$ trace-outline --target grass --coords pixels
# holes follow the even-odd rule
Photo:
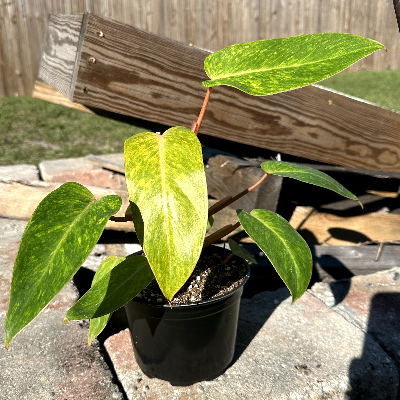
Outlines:
[[[91,153],[99,155],[108,153],[123,152],[123,144],[126,139],[136,133],[147,130],[156,130],[143,121],[130,118],[126,118],[130,123],[121,122],[111,119],[89,114],[29,97],[0,98],[0,165],[25,164],[37,164],[44,160],[71,157],[80,157]],[[321,85],[392,109],[400,111],[400,70],[389,70],[377,72],[365,71],[350,73],[341,73],[322,81]]]
[[[394,110],[400,111],[400,70],[387,70],[385,71],[365,71],[346,73],[339,73],[319,83],[319,85],[323,86],[357,97]]]
[[[44,160],[84,156],[91,153],[99,155],[110,153],[123,152],[123,145],[125,140],[134,134],[146,130],[143,126],[136,126],[57,105],[29,97],[0,98],[0,165],[25,164],[37,164]]]

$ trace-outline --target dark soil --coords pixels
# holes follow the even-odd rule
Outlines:
[[[171,304],[176,305],[188,304],[210,299],[225,294],[241,284],[246,276],[247,270],[247,264],[241,259],[236,256],[223,265],[223,262],[230,253],[230,251],[212,246],[204,250],[192,274],[183,286],[172,299]],[[149,303],[154,303],[159,305],[168,304],[167,300],[159,289],[157,282],[154,279],[135,299],[141,301],[145,301]]]

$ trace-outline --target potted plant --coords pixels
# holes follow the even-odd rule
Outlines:
[[[236,195],[224,198],[208,209],[207,189],[200,142],[197,137],[213,86],[222,85],[232,86],[251,95],[268,95],[301,87],[325,79],[384,46],[372,40],[351,34],[321,33],[231,45],[210,55],[205,59],[204,68],[210,79],[202,83],[208,89],[198,118],[190,128],[174,127],[161,134],[149,132],[137,134],[126,141],[124,151],[127,185],[131,204],[124,218],[112,217],[121,208],[121,199],[114,194],[96,200],[87,188],[75,182],[65,183],[46,197],[37,207],[24,232],[13,271],[10,298],[5,327],[5,344],[7,348],[14,336],[29,324],[74,275],[92,250],[109,219],[132,220],[144,253],[129,257],[108,257],[100,266],[93,280],[91,289],[66,313],[64,321],[90,319],[89,343],[103,330],[112,312],[127,304],[127,310],[132,313],[130,320],[131,328],[139,321],[147,321],[144,328],[151,339],[158,330],[165,341],[178,334],[174,330],[164,331],[161,325],[169,326],[172,320],[199,319],[199,312],[210,304],[218,308],[213,315],[231,307],[228,314],[236,314],[230,321],[217,322],[229,326],[229,352],[225,357],[218,352],[222,338],[210,345],[215,356],[206,355],[205,360],[211,360],[204,372],[194,372],[195,377],[174,379],[181,383],[209,378],[224,369],[232,359],[241,286],[224,296],[179,307],[172,304],[174,297],[195,269],[204,248],[225,236],[240,225],[267,256],[290,291],[294,302],[306,291],[311,276],[312,262],[310,250],[299,234],[279,215],[267,210],[237,211],[238,222],[207,236],[207,225],[211,223],[214,214],[261,184],[269,173],[296,179],[332,190],[346,197],[357,200],[355,196],[332,178],[317,170],[279,161],[267,161],[260,164],[266,174],[251,187]],[[149,316],[141,309],[143,302],[135,300],[133,307],[131,301],[154,280],[167,301],[166,305],[153,305],[157,316]],[[183,371],[204,362],[200,355],[208,344],[201,339],[214,333],[204,333],[201,327],[207,324],[203,323],[192,329],[200,331],[194,340],[197,358],[193,360],[184,360],[187,355],[183,345],[173,358],[182,357],[178,364]],[[137,352],[142,368],[146,369],[146,350],[150,353],[154,343],[140,336],[145,345]],[[148,362],[153,366],[162,363],[172,346],[168,344]],[[238,256],[246,259],[250,256],[231,240],[231,250]],[[191,309],[187,317],[168,313]],[[217,265],[228,265],[227,256],[217,259]],[[177,367],[167,364],[163,369],[170,370]],[[147,373],[158,376],[151,366]],[[138,336],[132,333],[135,349]],[[167,375],[160,378],[175,380]],[[219,364],[215,359],[224,359]]]

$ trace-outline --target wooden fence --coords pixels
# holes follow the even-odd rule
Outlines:
[[[400,67],[399,53],[400,49],[400,36],[397,25],[392,0],[218,0],[0,0],[0,97],[31,94],[38,71],[49,14],[54,13],[64,14],[90,12],[122,22],[174,40],[212,50],[216,50],[232,43],[310,33],[335,31],[359,34],[382,42],[388,49],[387,53],[379,52],[358,63],[348,70],[368,69],[372,70],[395,69]]]

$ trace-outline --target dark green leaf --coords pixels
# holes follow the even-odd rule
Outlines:
[[[202,249],[208,218],[208,204],[207,189],[201,147],[197,137],[191,130],[183,127],[175,127],[167,130],[163,135],[149,132],[137,134],[125,142],[125,157],[126,177],[130,201],[138,206],[143,221],[144,231],[142,242],[144,251],[159,285],[166,298],[170,300],[188,278],[196,265]]]
[[[247,93],[254,95],[265,95],[282,92],[311,84],[324,79],[346,68],[360,59],[379,49],[385,49],[383,45],[373,40],[347,33],[317,33],[277,39],[271,39],[231,45],[208,56],[204,63],[204,69],[211,80],[203,82],[204,87],[223,85],[232,86]]]
[[[208,217],[208,219],[206,231],[207,233],[212,227],[214,222],[215,216],[216,215],[212,215]]]
[[[92,282],[92,287],[96,283],[112,269],[121,262],[125,260],[125,257],[110,256],[105,259],[101,264],[97,270]],[[112,314],[107,314],[103,316],[96,318],[90,320],[89,334],[88,339],[89,346],[90,346],[94,338],[98,336],[103,330],[107,324]]]
[[[228,237],[228,243],[233,254],[244,259],[248,262],[251,262],[257,264],[257,262],[251,254],[242,246],[237,243],[232,239]]]
[[[122,307],[146,287],[154,277],[146,258],[142,256],[133,256],[122,261],[117,264],[94,284],[76,304],[70,308],[64,319],[64,323],[71,320],[91,319],[104,316]]]
[[[312,268],[312,258],[310,250],[303,238],[298,234],[284,218],[270,211],[264,210],[254,210],[249,214],[242,210],[237,210],[238,217],[241,224],[246,232],[255,242],[266,255],[290,291],[294,302],[305,292],[311,278]]]
[[[303,182],[329,189],[345,197],[358,201],[357,197],[328,175],[322,172],[309,167],[301,166],[287,162],[275,161],[266,161],[261,164],[262,169],[267,173],[270,174],[293,178]]]
[[[121,199],[115,195],[107,196],[96,201],[91,192],[78,183],[69,182],[64,184],[44,198],[35,211],[24,232],[15,264],[12,278],[10,298],[5,327],[5,342],[7,348],[14,336],[36,317],[39,313],[73,276],[85,260],[98,240],[109,217],[117,212],[121,205]]]
[[[143,249],[144,243],[143,245],[144,235],[144,225],[142,217],[140,211],[138,207],[134,202],[130,201],[130,205],[132,214],[132,218],[135,229],[136,234],[138,238],[139,242]]]

